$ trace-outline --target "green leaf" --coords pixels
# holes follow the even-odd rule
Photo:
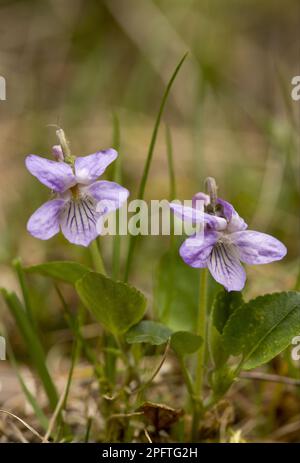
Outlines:
[[[45,391],[48,397],[51,408],[54,410],[58,399],[57,392],[46,365],[46,357],[40,340],[26,312],[17,296],[14,292],[9,292],[4,289],[0,289],[7,305],[11,312],[24,339],[26,346],[45,389]]]
[[[184,263],[180,257],[176,248],[175,252],[169,251],[162,256],[155,274],[154,301],[157,318],[167,325],[174,331],[184,330],[193,331],[196,325],[196,321],[198,306],[199,273]]]
[[[269,361],[287,347],[291,342],[292,338],[300,333],[300,293],[292,291],[261,296],[243,305],[235,311],[228,321],[223,332],[223,345],[226,352],[230,355],[236,356],[243,355],[243,360],[242,365],[244,369],[251,369]]]
[[[228,292],[222,289],[215,297],[213,304],[210,321],[209,338],[209,348],[215,367],[220,368],[228,360],[228,354],[225,352],[222,341],[222,332],[227,321],[235,310],[244,303],[242,293],[233,291]]]
[[[146,299],[142,293],[135,288],[128,285],[122,282],[115,281],[103,275],[92,272],[89,272],[75,284],[79,296],[83,303],[92,313],[99,323],[100,323],[109,331],[116,335],[124,333],[132,326],[138,323],[142,318],[146,309]]]
[[[28,267],[24,270],[29,273],[36,273],[45,276],[64,281],[73,285],[88,272],[91,270],[89,268],[78,263],[70,261],[53,261],[42,264]]]
[[[241,292],[234,291],[228,292],[222,289],[216,296],[213,305],[212,314],[212,318],[213,324],[217,329],[220,334],[222,334],[225,325],[227,321],[236,309],[244,303],[243,298]]]
[[[153,321],[144,320],[139,323],[131,328],[128,332],[126,336],[126,340],[129,344],[140,343],[148,343],[154,345],[160,345],[164,343],[168,340],[172,333],[172,331],[166,326],[160,323]]]
[[[174,351],[180,356],[188,355],[195,353],[199,349],[203,342],[203,339],[199,336],[187,331],[179,331],[172,334],[171,339],[171,346]]]

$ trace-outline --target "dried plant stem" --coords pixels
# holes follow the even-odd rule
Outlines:
[[[150,378],[149,378],[145,384],[141,386],[141,389],[145,389],[148,385],[150,385],[157,375],[161,369],[165,361],[169,351],[170,345],[170,337],[167,342],[165,350],[162,358],[156,369],[154,371]]]
[[[146,436],[148,442],[151,443],[152,443],[151,437],[150,436],[146,428],[144,430],[145,437]]]
[[[6,414],[11,417],[12,417],[17,420],[21,423],[36,436],[42,441],[44,441],[44,438],[32,427],[22,419],[16,415],[6,410],[0,409],[0,413]]]
[[[259,372],[241,372],[240,377],[244,379],[249,379],[261,381],[271,382],[294,386],[300,386],[300,379],[290,378],[291,377],[282,376],[274,374],[270,374]]]
[[[58,402],[55,410],[50,420],[49,425],[49,426],[45,435],[43,439],[42,437],[42,442],[45,443],[49,441],[49,437],[50,437],[52,433],[57,419],[60,414],[68,392],[68,381],[63,392]]]
[[[43,440],[43,442],[47,442],[51,435],[54,428],[56,422],[62,411],[65,409],[71,385],[75,364],[76,361],[79,355],[80,347],[80,342],[77,337],[74,343],[71,364],[67,380],[63,393],[60,398],[58,402],[55,410],[50,420],[48,428]]]
[[[170,347],[171,338],[169,338],[167,342],[166,347],[161,360],[158,365],[153,372],[150,377],[146,382],[142,384],[132,391],[132,395],[134,393],[138,393],[137,399],[137,403],[140,401],[141,395],[144,390],[150,385],[158,374],[162,367],[167,357]]]

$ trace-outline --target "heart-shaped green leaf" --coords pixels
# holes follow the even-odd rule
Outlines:
[[[142,293],[135,288],[128,285],[122,282],[115,281],[98,273],[90,272],[76,283],[76,289],[80,298],[84,304],[92,313],[99,323],[100,323],[109,331],[116,335],[124,333],[132,326],[138,323],[144,315],[146,308],[146,299]]]
[[[261,296],[243,305],[235,311],[226,324],[223,333],[223,346],[228,355],[238,356],[243,355],[243,369],[251,369],[269,361],[287,347],[291,342],[292,338],[300,333],[300,293],[292,291]]]
[[[75,285],[76,281],[83,277],[90,269],[78,263],[70,261],[54,261],[29,267],[24,270],[29,273],[35,273],[63,281]]]
[[[160,345],[164,343],[168,340],[172,333],[172,331],[166,326],[160,323],[154,321],[144,320],[139,323],[131,328],[126,335],[126,340],[129,344],[140,343],[146,342],[153,345]]]
[[[214,363],[217,368],[222,367],[228,358],[228,354],[224,350],[222,343],[222,332],[227,321],[234,311],[244,303],[242,293],[234,291],[228,292],[226,290],[222,289],[216,296],[214,300],[211,314],[209,334],[209,344],[210,350]]]
[[[239,307],[244,303],[242,293],[237,291],[231,291],[221,290],[216,296],[214,300],[212,312],[212,318],[213,324],[217,329],[220,334],[222,334],[225,325],[228,319],[238,307]]]
[[[171,339],[171,345],[172,349],[176,352],[176,354],[182,357],[183,356],[195,353],[200,347],[203,342],[201,337],[193,333],[186,331],[179,331],[172,334]]]

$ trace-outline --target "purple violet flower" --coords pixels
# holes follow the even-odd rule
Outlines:
[[[97,181],[98,177],[103,174],[107,166],[117,158],[118,154],[114,149],[103,150],[84,157],[77,157],[72,165],[65,161],[60,145],[53,146],[53,152],[57,161],[49,160],[36,155],[30,155],[26,157],[26,166],[30,173],[55,193],[55,198],[43,204],[30,218],[27,224],[27,229],[31,235],[42,240],[46,240],[57,234],[60,229],[69,242],[87,247],[101,232],[101,218],[108,213],[117,209],[127,200],[129,194],[128,190],[114,182],[106,181]]]
[[[201,268],[207,267],[215,280],[224,286],[227,291],[239,291],[243,289],[246,279],[246,274],[241,262],[248,264],[266,264],[283,258],[287,252],[286,247],[277,239],[267,234],[249,230],[244,220],[240,217],[231,204],[216,197],[216,207],[212,207],[212,201],[210,196],[203,193],[197,193],[192,200],[193,207],[186,207],[170,202],[170,207],[176,216],[185,221],[202,222],[205,230],[202,234],[195,234],[184,241],[179,250],[180,255],[186,264],[192,267]],[[204,212],[199,213],[196,207],[196,200],[204,201]]]

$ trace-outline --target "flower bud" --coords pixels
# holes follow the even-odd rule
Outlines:
[[[60,144],[64,159],[65,162],[71,164],[71,166],[74,162],[74,158],[71,154],[69,143],[66,137],[63,129],[59,128],[56,132],[56,134]]]
[[[217,204],[217,185],[215,179],[212,177],[207,177],[205,181],[205,185],[207,190],[207,192],[210,198],[210,205],[212,209],[213,213],[214,212]]]
[[[52,148],[52,152],[54,157],[56,160],[57,161],[62,162],[64,161],[64,157],[62,149],[60,145],[54,145]]]

